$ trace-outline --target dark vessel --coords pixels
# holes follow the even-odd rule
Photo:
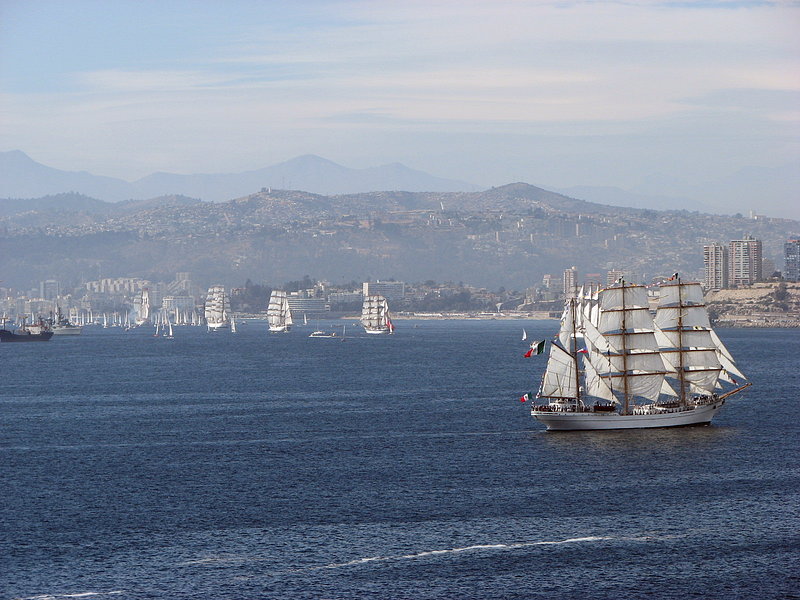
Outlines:
[[[48,322],[41,318],[39,318],[38,322],[30,326],[26,324],[24,320],[21,326],[14,331],[5,329],[5,322],[0,330],[0,342],[22,342],[49,341],[53,334],[52,328]]]

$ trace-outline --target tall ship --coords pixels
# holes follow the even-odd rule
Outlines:
[[[217,285],[213,285],[208,289],[205,305],[205,318],[209,332],[229,328],[229,302],[223,286]]]
[[[150,322],[151,314],[149,289],[144,288],[141,292],[140,296],[134,300],[135,320],[135,325],[140,326]]]
[[[56,309],[55,318],[52,327],[52,331],[54,335],[80,335],[82,332],[82,326],[73,323],[62,313],[59,305],[56,305]]]
[[[270,332],[288,332],[293,324],[292,315],[289,306],[287,293],[285,291],[273,290],[270,297],[267,312],[267,318]]]
[[[655,428],[709,424],[728,398],[750,386],[736,366],[731,355],[710,325],[700,283],[683,283],[677,275],[661,285],[655,317],[651,316],[646,288],[620,280],[614,286],[592,293],[588,304],[580,297],[567,300],[558,335],[551,344],[549,358],[531,414],[550,430],[589,430]]]
[[[40,317],[35,323],[28,325],[24,316],[21,325],[14,330],[8,330],[5,326],[6,321],[3,318],[3,324],[0,330],[0,342],[24,342],[49,341],[53,335],[53,332],[49,322]]]
[[[360,321],[367,334],[389,334],[394,332],[394,326],[391,320],[387,300],[383,296],[377,295],[369,295],[364,297],[362,308],[362,315]]]

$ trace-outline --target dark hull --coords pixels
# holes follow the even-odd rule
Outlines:
[[[45,341],[49,341],[53,335],[53,331],[45,331],[38,334],[22,333],[16,333],[3,329],[0,332],[0,342],[26,342]]]

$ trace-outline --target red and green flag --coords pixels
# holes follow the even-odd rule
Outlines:
[[[532,355],[536,355],[543,354],[545,350],[546,340],[542,340],[540,341],[535,341],[530,344],[530,349],[525,353],[524,357],[528,358],[532,356]]]

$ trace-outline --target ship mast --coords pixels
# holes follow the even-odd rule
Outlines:
[[[576,319],[576,315],[577,303],[575,298],[571,298],[570,300],[572,320],[572,345],[571,352],[574,364],[574,368],[576,391],[575,405],[577,413],[581,402],[580,374],[578,362],[577,342]]]
[[[677,330],[677,340],[679,364],[678,365],[679,391],[679,401],[682,407],[686,404],[686,385],[684,369],[684,355],[683,332],[683,311],[684,307],[682,290],[683,286],[679,277],[677,279],[678,295]]]
[[[627,361],[627,344],[626,325],[625,282],[621,279],[622,287],[622,302],[621,313],[622,317],[621,326],[621,342],[622,364],[623,394],[623,415],[629,414],[629,387]]]

